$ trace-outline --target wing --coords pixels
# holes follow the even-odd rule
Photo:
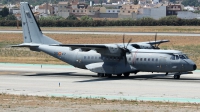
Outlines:
[[[164,43],[169,42],[171,41],[167,40],[157,40],[159,41],[155,41],[143,42],[140,43],[152,44],[151,45]]]
[[[77,49],[82,49],[80,50],[84,51],[94,50],[101,54],[105,55],[114,56],[122,56],[122,52],[124,52],[124,44],[125,46],[129,43],[118,43],[116,44],[61,44],[49,45],[51,46],[55,46],[70,47],[72,50]],[[157,41],[154,41],[144,42],[130,43],[128,47],[127,47],[130,52],[133,49],[155,49],[154,46],[151,45],[155,44],[159,44],[167,42],[169,42],[169,40],[161,40]]]
[[[72,50],[77,49],[82,49],[80,50],[84,51],[94,50],[101,54],[105,55],[114,56],[121,56],[121,54],[122,50],[120,46],[116,44],[60,44],[58,45],[52,45],[50,46],[55,46],[70,47]]]
[[[158,40],[158,41],[149,41],[149,42],[137,42],[137,43],[130,43],[131,46],[137,49],[160,49],[158,47],[161,43],[166,43],[166,42],[169,42],[169,40]],[[155,45],[154,47],[153,45]],[[156,45],[157,45],[157,46]],[[156,47],[155,46],[156,46]]]

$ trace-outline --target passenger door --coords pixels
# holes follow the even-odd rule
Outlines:
[[[159,59],[159,63],[160,71],[165,72],[168,70],[168,64],[166,60],[166,57],[160,57]]]
[[[173,55],[171,58],[171,67],[169,67],[173,69],[173,71],[178,71],[176,72],[180,71],[181,67],[180,63],[180,59],[178,55]]]

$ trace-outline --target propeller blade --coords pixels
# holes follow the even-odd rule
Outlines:
[[[125,60],[124,58],[125,62],[125,65],[127,65],[127,60],[126,53],[124,56]]]
[[[123,48],[120,48],[122,52],[121,53],[120,59],[121,58],[122,60],[124,56],[125,65],[127,65],[127,59],[126,54],[127,52],[130,53],[129,49],[127,49],[127,48],[129,44],[132,40],[132,38],[130,38],[126,46],[125,45],[125,35],[123,35]]]
[[[132,38],[130,38],[126,47],[126,50],[129,44],[132,40]]]
[[[157,33],[156,31],[155,38],[155,43],[157,39]],[[156,44],[154,45],[155,47],[156,49]]]
[[[160,43],[158,44],[157,44],[156,48],[159,49],[161,49],[159,47]]]
[[[125,37],[123,33],[123,44],[125,49],[125,43],[124,45],[125,41]]]

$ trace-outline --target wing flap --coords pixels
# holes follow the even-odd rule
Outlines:
[[[154,41],[146,42],[147,44],[151,44],[151,45],[155,44],[159,44],[163,43],[170,42],[169,40],[157,40],[159,41]]]
[[[76,48],[80,48],[93,49],[99,49],[108,48],[106,46],[102,44],[103,45],[99,44],[60,44],[56,45],[50,45],[53,46],[58,46],[67,47]]]

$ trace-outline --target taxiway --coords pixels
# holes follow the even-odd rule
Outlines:
[[[63,97],[61,96],[72,97],[104,98],[109,99],[135,100],[154,101],[160,101],[181,102],[185,102],[200,103],[200,71],[197,70],[192,73],[194,74],[183,74],[179,80],[173,79],[173,75],[166,76],[162,73],[139,73],[136,75],[132,74],[129,78],[120,77],[122,78],[114,77],[110,78],[102,77],[97,77],[95,72],[94,74],[88,70],[84,70],[80,69],[67,65],[56,65],[24,64],[0,63],[0,93],[5,93],[21,95],[49,96],[56,96]]]

